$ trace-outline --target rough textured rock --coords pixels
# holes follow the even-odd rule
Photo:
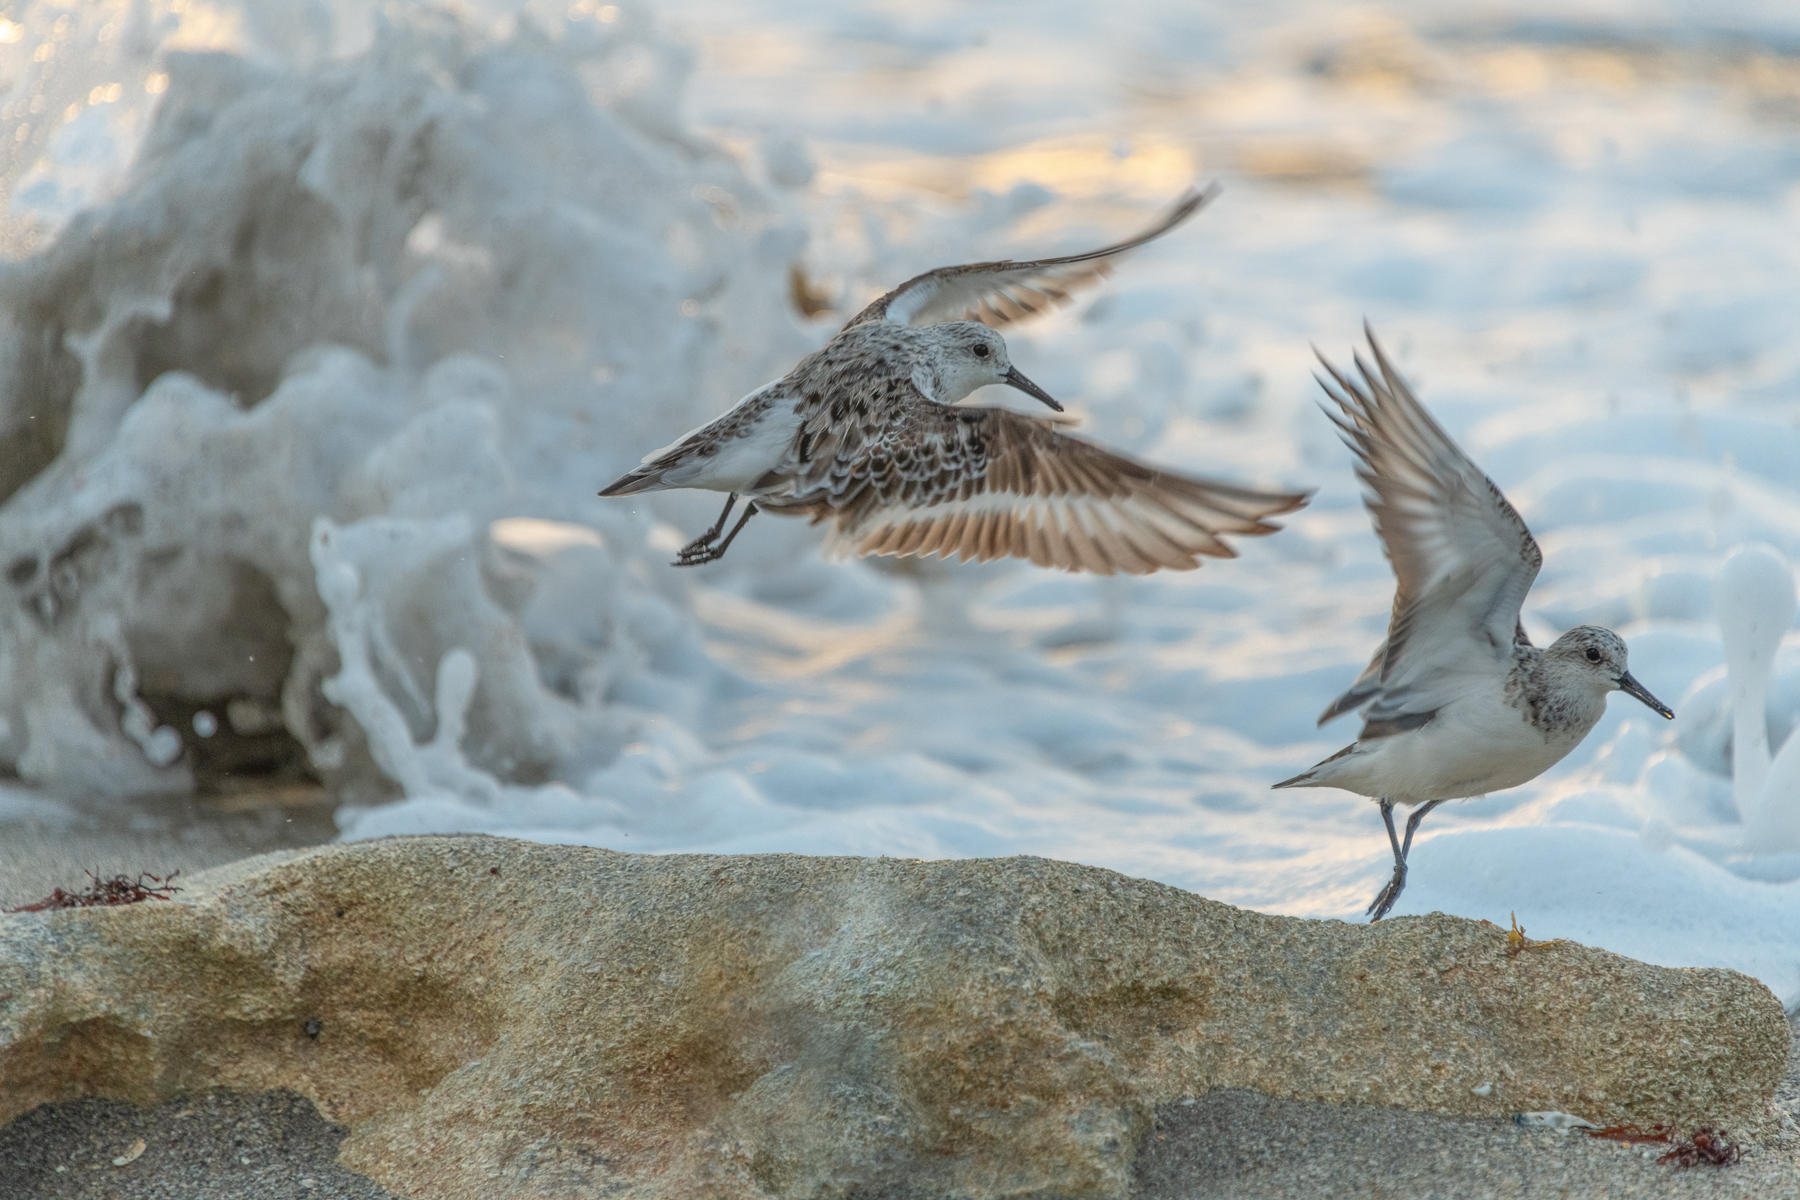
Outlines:
[[[1760,983],[1724,970],[1664,970],[1570,943],[1510,953],[1503,930],[1441,915],[1356,926],[1256,914],[1102,870],[1035,859],[926,862],[785,856],[645,856],[469,837],[396,839],[264,857],[196,878],[176,901],[0,917],[0,1121],[47,1101],[89,1094],[145,1102],[209,1088],[293,1088],[351,1130],[341,1160],[399,1193],[421,1197],[542,1197],[617,1189],[631,1196],[1124,1195],[1155,1105],[1222,1087],[1475,1116],[1560,1108],[1599,1122],[1762,1124],[1785,1064],[1789,1032],[1777,1001]]]

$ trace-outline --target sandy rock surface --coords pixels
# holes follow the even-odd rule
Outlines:
[[[640,856],[468,836],[361,842],[264,857],[195,877],[175,901],[0,917],[0,1121],[47,1102],[88,1094],[146,1103],[216,1087],[295,1090],[348,1129],[342,1164],[410,1197],[537,1196],[615,1186],[632,1195],[809,1195],[904,1185],[922,1194],[1124,1196],[1157,1106],[1220,1088],[1251,1088],[1268,1096],[1478,1117],[1559,1108],[1601,1123],[1766,1126],[1790,1038],[1779,1004],[1759,982],[1722,970],[1665,970],[1571,943],[1512,951],[1501,929],[1438,915],[1367,927],[1262,915],[1094,868],[1031,858],[934,862],[781,856]]]

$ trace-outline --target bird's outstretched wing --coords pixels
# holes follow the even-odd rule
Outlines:
[[[1358,681],[1321,716],[1321,722],[1366,704],[1364,739],[1423,725],[1454,692],[1458,676],[1509,661],[1515,641],[1523,638],[1519,612],[1542,562],[1541,552],[1522,520],[1492,481],[1463,453],[1422,406],[1365,324],[1375,368],[1356,355],[1357,381],[1319,355],[1327,375],[1318,380],[1340,411],[1325,410],[1354,454],[1374,525],[1398,580],[1387,639]]]
[[[963,561],[1019,557],[1047,567],[1104,574],[1193,569],[1204,556],[1233,557],[1227,535],[1261,536],[1279,529],[1266,518],[1301,507],[1308,494],[1264,492],[1159,469],[1058,431],[1053,422],[1001,409],[944,406],[912,393],[894,399],[876,424],[837,423],[802,436],[814,451],[791,494],[758,502],[770,511],[806,514],[832,526],[828,549],[842,554],[954,556]]]
[[[1218,194],[1218,184],[1211,184],[1204,190],[1187,192],[1157,224],[1124,241],[1086,253],[1029,261],[998,261],[943,267],[918,275],[871,303],[846,324],[845,329],[876,320],[922,326],[955,320],[977,320],[996,328],[1065,302],[1074,290],[1100,279],[1110,270],[1110,258],[1155,240],[1186,220]]]

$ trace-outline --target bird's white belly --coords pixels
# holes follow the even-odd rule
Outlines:
[[[1469,696],[1443,708],[1432,722],[1416,730],[1361,743],[1357,753],[1342,760],[1346,769],[1330,783],[1374,797],[1385,797],[1404,803],[1469,797],[1514,787],[1531,780],[1565,757],[1585,736],[1592,724],[1570,726],[1548,734],[1534,727],[1521,711],[1503,703],[1496,688],[1494,695]]]
[[[668,486],[699,488],[740,493],[752,491],[759,480],[783,463],[802,421],[791,402],[779,399],[749,425],[727,431],[714,428],[724,424],[725,418],[695,432],[687,438],[700,444],[710,440],[716,448],[708,455],[698,444],[693,453],[663,476]]]

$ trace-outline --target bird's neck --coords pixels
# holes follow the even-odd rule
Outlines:
[[[1513,664],[1505,688],[1506,701],[1519,711],[1525,720],[1549,739],[1579,742],[1605,713],[1605,695],[1594,693],[1584,679],[1568,678],[1544,652],[1534,647],[1514,645]]]

